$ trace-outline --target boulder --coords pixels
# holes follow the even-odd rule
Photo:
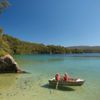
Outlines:
[[[18,65],[14,59],[11,55],[8,54],[2,57],[0,57],[0,73],[20,73],[25,72],[21,70]]]

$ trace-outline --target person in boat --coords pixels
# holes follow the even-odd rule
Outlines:
[[[63,77],[64,82],[65,81],[68,81],[69,77],[69,76],[66,72]]]
[[[56,81],[59,81],[60,79],[60,74],[58,73],[56,73],[55,78]]]

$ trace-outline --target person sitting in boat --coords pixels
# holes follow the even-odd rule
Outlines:
[[[63,77],[64,82],[65,81],[68,81],[69,77],[69,76],[66,72]]]
[[[60,79],[60,74],[58,73],[56,73],[55,78],[56,81],[59,81]]]

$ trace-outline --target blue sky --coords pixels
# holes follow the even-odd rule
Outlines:
[[[86,45],[100,45],[100,0],[7,0],[11,2],[11,6],[7,9],[5,11],[1,16],[0,14],[0,26],[3,27],[5,33],[18,38],[22,40],[27,41],[33,42],[46,44],[46,45],[50,44],[66,46]]]

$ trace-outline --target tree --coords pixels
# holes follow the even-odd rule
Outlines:
[[[0,0],[0,13],[3,13],[1,12],[11,4],[6,0]]]
[[[4,29],[0,28],[0,56],[2,56],[6,54],[8,51],[10,54],[10,48],[8,44],[3,40],[3,30]],[[10,5],[8,1],[6,0],[0,0],[0,15],[4,10],[4,9],[8,7]]]
[[[8,7],[10,4],[7,0],[0,0],[0,15],[2,13],[4,9]],[[1,27],[0,29],[0,38],[2,38],[3,33],[3,29]]]

